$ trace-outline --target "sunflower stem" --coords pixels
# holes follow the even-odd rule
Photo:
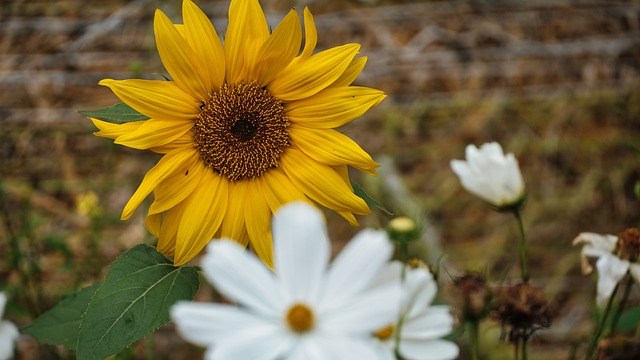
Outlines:
[[[519,244],[519,253],[520,263],[522,282],[525,283],[529,281],[528,264],[527,265],[528,260],[527,251],[526,237],[523,223],[519,208],[514,208],[513,213],[518,223],[520,235]]]
[[[621,316],[631,291],[634,284],[634,281],[632,277],[629,277],[628,281],[627,281],[623,295],[618,304],[618,306],[615,312],[611,323],[609,329],[608,333],[610,334],[615,332],[618,322]]]
[[[591,340],[585,356],[585,360],[589,360],[593,358],[599,340],[602,334],[606,324],[607,319],[610,313],[614,299],[619,287],[617,283],[607,303],[603,314]]]

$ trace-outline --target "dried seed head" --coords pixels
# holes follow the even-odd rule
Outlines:
[[[520,283],[510,286],[503,286],[495,289],[496,301],[493,317],[500,321],[503,327],[503,331],[508,330],[508,340],[514,342],[520,339],[526,339],[538,329],[550,327],[551,321],[551,313],[547,300],[541,290],[534,287],[528,282],[524,283]]]
[[[492,294],[486,283],[485,276],[478,272],[469,271],[454,280],[455,291],[461,318],[466,321],[476,321],[485,317],[491,311],[491,302]]]
[[[629,228],[625,230],[625,231],[618,235],[617,247],[618,255],[621,259],[625,259],[635,263],[640,257],[640,230],[636,228]]]

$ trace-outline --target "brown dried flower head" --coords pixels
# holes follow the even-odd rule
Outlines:
[[[508,340],[514,342],[520,339],[526,339],[539,329],[549,327],[551,323],[551,312],[548,305],[548,302],[541,290],[533,287],[529,282],[500,287],[495,290],[496,296],[496,301],[495,310],[493,316],[500,322],[503,327],[503,331],[508,330]]]
[[[459,304],[462,319],[466,320],[475,321],[482,319],[488,314],[491,308],[491,302],[492,294],[486,283],[486,279],[484,275],[478,272],[469,271],[453,280]]]
[[[637,228],[629,228],[625,230],[625,231],[618,235],[617,248],[618,255],[621,259],[625,259],[631,262],[636,262],[640,257],[640,230]]]

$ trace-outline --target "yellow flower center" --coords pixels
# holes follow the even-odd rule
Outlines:
[[[290,307],[286,315],[286,320],[287,324],[292,331],[299,333],[304,333],[310,330],[314,326],[315,320],[314,314],[312,310],[306,305],[301,303],[297,303]]]
[[[373,336],[377,338],[382,341],[385,341],[391,338],[395,331],[395,325],[391,324],[374,332]]]
[[[259,177],[271,168],[277,167],[279,158],[289,144],[288,126],[289,122],[285,115],[283,103],[264,89],[253,82],[248,84],[240,83],[232,85],[225,84],[208,98],[201,107],[201,111],[196,120],[194,128],[196,148],[200,151],[200,157],[212,170],[225,176],[231,181],[235,181]]]

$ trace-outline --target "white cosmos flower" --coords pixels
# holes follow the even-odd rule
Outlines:
[[[458,358],[459,348],[455,343],[441,339],[452,331],[454,321],[448,306],[440,305],[431,305],[437,291],[437,285],[430,271],[424,268],[408,269],[406,272],[402,290],[401,304],[396,321],[389,323],[374,333],[374,337],[378,340],[378,350],[382,359],[389,360],[395,360],[396,339],[400,355],[407,360],[445,360]],[[393,262],[387,266],[379,278],[378,283],[382,286],[397,281],[401,278],[402,264],[398,262]],[[396,333],[399,327],[400,333]]]
[[[597,302],[598,306],[604,306],[612,294],[615,287],[625,275],[629,272],[635,281],[640,283],[640,264],[636,262],[631,262],[625,259],[620,258],[614,254],[618,240],[618,236],[607,234],[603,235],[589,232],[585,232],[579,234],[573,241],[573,245],[584,245],[581,252],[582,260],[582,271],[584,275],[589,274],[593,271],[593,267],[589,264],[589,258],[597,258],[596,267],[598,271],[597,294]]]
[[[243,247],[229,240],[213,241],[207,248],[207,253],[202,260],[202,268],[205,276],[221,293],[238,305],[196,303],[182,302],[172,307],[171,315],[181,335],[188,341],[206,347],[205,359],[257,360],[284,359],[290,360],[363,359],[377,359],[375,344],[369,335],[376,329],[394,320],[398,312],[401,289],[399,281],[380,286],[372,287],[381,270],[390,258],[393,248],[383,231],[363,230],[346,246],[329,268],[330,246],[322,214],[309,204],[297,202],[281,207],[275,214],[272,226],[274,242],[274,273],[266,268],[258,258],[246,252]]]
[[[0,320],[0,360],[7,360],[13,358],[15,342],[19,336],[19,332],[16,326],[10,321]],[[2,319],[5,307],[7,300],[5,293],[0,292],[0,319]]]
[[[451,160],[452,169],[460,179],[464,188],[489,203],[497,207],[507,207],[520,203],[525,195],[525,187],[516,157],[510,153],[505,156],[501,146],[495,142],[483,144],[479,149],[473,145],[467,145],[466,150],[466,160]]]

